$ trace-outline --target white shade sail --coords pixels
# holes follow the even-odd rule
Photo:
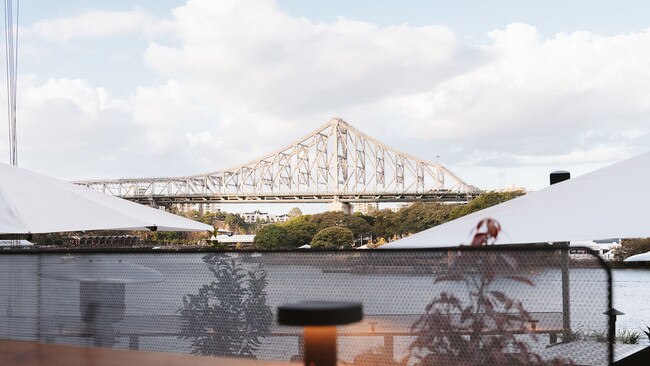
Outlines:
[[[581,176],[562,182],[471,214],[382,246],[381,248],[416,248],[457,246],[470,243],[472,230],[482,218],[495,218],[501,225],[502,231],[496,244],[509,244],[555,242],[617,238],[627,238],[650,237],[650,195],[647,190],[650,180],[650,152]]]
[[[16,234],[103,230],[145,230],[153,228],[163,231],[204,231],[213,230],[211,226],[162,211],[98,192],[88,188],[76,185],[5,164],[0,163],[0,234]]]
[[[639,254],[631,256],[625,259],[624,262],[650,262],[650,252],[646,252],[646,253]]]

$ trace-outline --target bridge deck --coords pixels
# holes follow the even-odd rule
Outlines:
[[[411,202],[415,201],[430,202],[464,203],[478,196],[479,193],[436,192],[424,193],[387,193],[371,192],[369,193],[303,193],[249,194],[191,194],[124,196],[123,198],[136,202],[144,204],[156,203],[161,205],[191,203],[251,203],[255,202],[276,203],[327,203],[337,200],[348,203],[369,202]]]

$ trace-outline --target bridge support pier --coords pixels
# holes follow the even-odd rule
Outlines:
[[[328,206],[328,210],[331,211],[338,211],[342,212],[346,214],[351,214],[352,212],[352,207],[350,203],[340,201],[337,196]]]

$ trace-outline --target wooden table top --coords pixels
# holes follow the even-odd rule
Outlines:
[[[1,340],[0,345],[0,365],[13,366],[118,366],[128,365],[149,366],[218,366],[222,365],[235,366],[295,366],[301,364],[295,363],[272,362],[243,359],[199,356],[123,350],[48,344],[32,342]]]

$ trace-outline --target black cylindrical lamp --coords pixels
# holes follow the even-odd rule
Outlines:
[[[283,305],[278,307],[278,324],[290,326],[304,326],[304,364],[310,366],[335,366],[337,361],[336,350],[336,326],[348,324],[360,321],[363,317],[362,303],[352,302],[341,302],[310,301]]]

